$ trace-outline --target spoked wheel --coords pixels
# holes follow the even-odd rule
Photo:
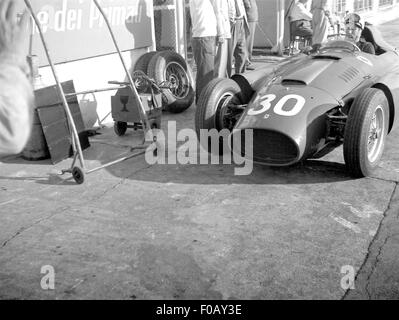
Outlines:
[[[371,88],[366,90],[356,100],[351,108],[345,132],[344,151],[345,161],[350,172],[356,177],[361,177],[370,176],[378,165],[383,154],[389,125],[389,108],[388,101],[384,93],[378,89]]]
[[[185,111],[193,104],[195,96],[192,78],[190,75],[188,66],[185,60],[177,53],[170,51],[164,51],[155,55],[150,62],[148,68],[148,75],[160,84],[167,84],[171,87],[162,90],[164,97],[165,110],[174,113],[180,113]]]
[[[188,75],[186,71],[180,64],[175,62],[172,62],[167,65],[165,72],[166,81],[170,83],[171,87],[170,91],[175,99],[185,99],[189,96],[190,92],[190,80]]]
[[[80,168],[78,167],[74,167],[72,171],[72,174],[73,178],[77,184],[81,185],[82,184],[85,182],[85,175],[84,171]]]
[[[369,132],[368,147],[368,160],[372,163],[376,162],[381,156],[383,151],[384,145],[384,140],[385,140],[383,135],[384,131],[384,124],[386,121],[384,113],[382,106],[378,106],[373,116],[371,123]]]
[[[239,85],[234,81],[230,79],[213,79],[204,89],[198,102],[196,113],[196,130],[198,138],[201,140],[202,130],[209,131],[213,129],[220,133],[224,130],[231,133],[244,110],[242,106],[248,103],[248,101],[243,101],[243,97]],[[220,154],[226,151],[226,137],[220,137],[219,142],[219,152]],[[209,141],[205,147],[211,152],[211,141]]]

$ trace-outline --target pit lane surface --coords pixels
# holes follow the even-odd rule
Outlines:
[[[219,299],[340,299],[347,293],[341,286],[342,266],[352,266],[358,271],[373,254],[375,242],[381,234],[381,224],[397,206],[396,188],[399,177],[399,152],[397,146],[399,134],[397,128],[389,138],[383,162],[375,177],[354,181],[345,171],[341,148],[321,161],[310,161],[292,168],[271,168],[256,166],[251,176],[235,177],[233,166],[218,166],[148,165],[141,157],[89,176],[85,185],[80,186],[51,174],[68,166],[65,162],[54,168],[47,163],[33,164],[11,157],[0,162],[0,298],[15,299]],[[136,136],[132,133],[122,139],[116,139],[109,128],[93,142],[93,146],[86,154],[90,168],[114,158],[128,149],[111,144],[130,145]],[[54,266],[56,273],[55,291],[42,291],[40,269],[45,265]],[[194,109],[177,117],[179,128],[193,128]],[[176,118],[170,115],[164,118],[165,123]]]

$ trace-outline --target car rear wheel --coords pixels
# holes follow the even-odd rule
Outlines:
[[[151,60],[148,67],[148,75],[152,78],[159,84],[166,84],[170,85],[170,89],[163,89],[164,102],[166,111],[173,113],[182,113],[193,105],[195,94],[193,87],[193,79],[190,75],[188,66],[185,60],[178,54],[172,51],[162,51],[164,52],[157,53]]]
[[[350,110],[345,132],[344,149],[344,155],[346,164],[348,169],[353,176],[359,178],[371,175],[380,162],[384,150],[389,124],[389,108],[388,101],[384,93],[380,89],[368,88],[355,101]]]
[[[243,96],[239,85],[234,81],[230,79],[224,79],[218,78],[210,82],[203,90],[197,104],[196,116],[195,120],[197,136],[201,141],[201,131],[204,130],[209,131],[215,128],[218,133],[225,129],[231,132],[234,128],[236,123],[244,110],[238,106],[246,104],[250,101],[243,101]],[[219,152],[220,154],[224,153],[226,149],[225,141],[220,137]],[[203,146],[208,148],[211,152],[211,141],[208,141],[207,145]]]

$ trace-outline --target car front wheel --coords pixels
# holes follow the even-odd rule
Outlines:
[[[202,131],[205,130],[209,132],[214,129],[216,133],[225,130],[232,132],[243,111],[242,106],[248,103],[243,97],[241,87],[233,80],[229,79],[217,78],[212,81],[206,86],[202,92],[197,105],[196,116],[196,130],[198,138],[201,140]],[[219,152],[221,154],[225,152],[227,147],[222,139],[220,139]],[[208,141],[208,145],[203,146],[211,150],[211,142]]]
[[[389,125],[389,106],[388,101],[383,91],[373,88],[369,88],[364,91],[355,101],[350,110],[345,132],[344,147],[344,155],[346,164],[348,169],[353,176],[358,178],[370,176],[379,164],[383,154]]]

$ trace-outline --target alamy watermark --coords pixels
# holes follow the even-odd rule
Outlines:
[[[44,275],[41,279],[40,285],[41,285],[42,290],[48,291],[51,290],[55,290],[55,270],[53,266],[48,265],[41,267],[41,274]]]
[[[183,165],[235,165],[235,175],[240,176],[245,176],[250,175],[253,171],[253,130],[235,130],[232,132],[226,129],[221,131],[215,129],[211,130],[201,130],[199,139],[195,130],[187,129],[177,130],[177,123],[173,121],[168,123],[167,135],[163,130],[158,130],[156,134],[157,140],[147,150],[145,158],[149,165],[161,164],[159,165],[174,165],[178,164]],[[152,142],[153,136],[148,134],[146,141]],[[242,154],[245,153],[245,158]]]
[[[356,275],[356,271],[354,267],[349,265],[348,265],[341,267],[341,274],[345,275],[341,278],[341,288],[346,291],[351,290],[355,290],[355,283]]]

